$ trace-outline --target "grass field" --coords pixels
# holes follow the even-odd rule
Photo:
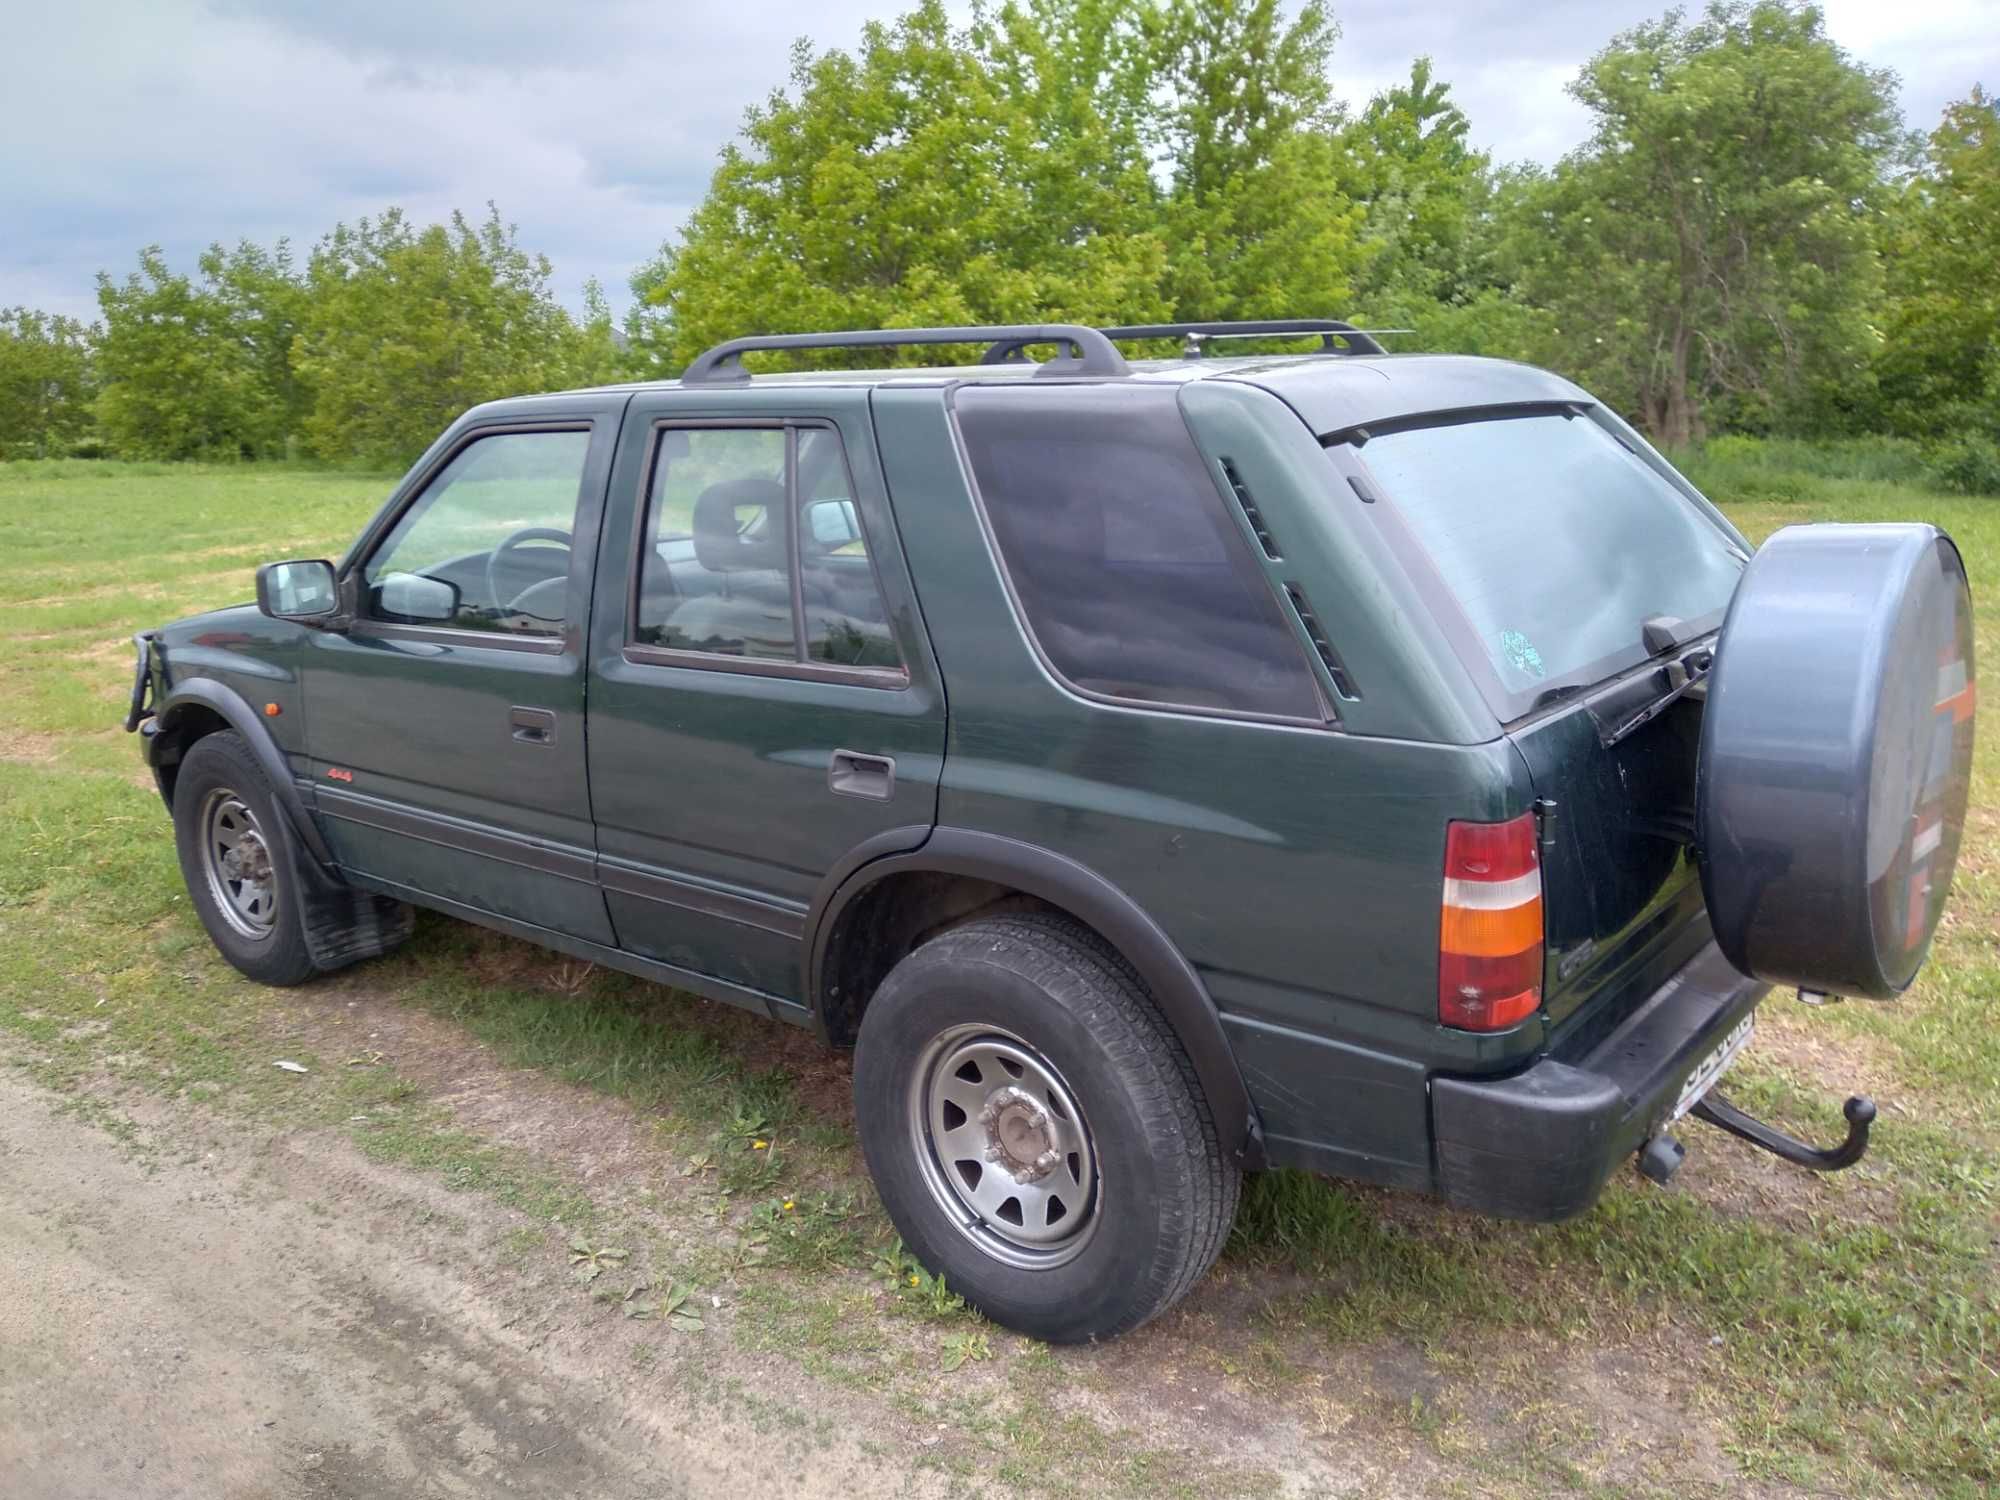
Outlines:
[[[1884,1105],[1874,1151],[1856,1171],[1823,1180],[1786,1170],[1713,1132],[1687,1133],[1696,1161],[1668,1191],[1621,1177],[1595,1212],[1566,1227],[1495,1225],[1411,1198],[1278,1173],[1254,1180],[1225,1261],[1184,1312],[1133,1344],[1341,1442],[1419,1454],[1439,1493],[1723,1493],[1742,1479],[1775,1491],[1989,1495],[2000,1482],[2000,1030],[2000,711],[1981,713],[1975,801],[1953,905],[1929,970],[1903,1002],[1808,1010],[1777,996],[1730,1088],[1747,1106],[1819,1140],[1838,1136],[1840,1098],[1865,1087]],[[794,1036],[436,918],[399,954],[288,998],[247,985],[216,959],[183,899],[167,821],[118,722],[129,686],[132,631],[246,595],[258,561],[339,553],[385,492],[387,481],[281,469],[0,464],[0,1055],[70,1098],[89,1127],[128,1132],[133,1110],[207,1110],[254,1127],[319,1131],[565,1230],[551,1248],[527,1233],[523,1255],[561,1254],[570,1234],[633,1235],[633,1220],[574,1173],[451,1116],[416,1072],[300,1054],[318,1075],[307,1091],[270,1067],[275,1030],[303,1006],[368,992],[438,1021],[512,1065],[625,1102],[656,1124],[657,1174],[695,1179],[729,1236],[680,1255],[692,1282],[743,1287],[729,1339],[748,1358],[788,1361],[806,1379],[920,1404],[936,1370],[974,1361],[1105,1405],[1103,1357],[1042,1349],[981,1325],[899,1259],[858,1167],[839,1093]],[[1945,525],[1968,555],[1987,676],[2000,669],[2000,499],[1943,499],[1882,475],[1741,447],[1691,467],[1753,537],[1793,521],[1923,518]],[[1003,1490],[1094,1479],[1103,1491],[1253,1492],[1276,1482],[1253,1451],[1198,1473],[1051,1398],[955,1418],[1045,1462],[1012,1475]],[[1619,1442],[1626,1412],[1655,1399],[1718,1435],[1721,1457],[1632,1459]],[[884,1303],[922,1332],[917,1355],[875,1344],[863,1311]],[[1629,1407],[1572,1389],[1583,1366],[1629,1371]]]

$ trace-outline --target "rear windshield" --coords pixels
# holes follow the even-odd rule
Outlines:
[[[1585,685],[1645,660],[1642,623],[1654,616],[1680,617],[1682,639],[1719,626],[1745,561],[1734,540],[1606,428],[1586,417],[1551,413],[1408,428],[1375,435],[1358,454],[1454,597],[1463,619],[1447,621],[1501,719],[1517,718],[1563,687]]]

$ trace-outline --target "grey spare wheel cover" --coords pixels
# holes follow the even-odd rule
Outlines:
[[[1766,981],[1839,994],[1888,999],[1906,988],[1921,966],[1944,905],[1957,858],[1968,801],[1974,729],[1974,650],[1970,596],[1962,559],[1949,537],[1927,524],[1794,526],[1775,533],[1747,566],[1725,619],[1704,710],[1696,795],[1697,848],[1704,891],[1717,941],[1735,968]]]

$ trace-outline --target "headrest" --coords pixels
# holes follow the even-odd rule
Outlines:
[[[754,477],[721,481],[703,491],[694,504],[692,527],[696,559],[709,572],[760,570],[786,571],[785,486],[778,482]],[[765,519],[747,536],[741,529],[755,522],[760,509]]]

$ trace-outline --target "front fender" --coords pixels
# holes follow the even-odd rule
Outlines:
[[[147,763],[158,774],[162,766],[178,759],[192,741],[187,730],[206,713],[219,717],[247,742],[270,784],[273,793],[300,843],[322,867],[331,867],[334,861],[317,825],[298,790],[290,766],[262,720],[247,701],[227,685],[213,678],[195,677],[180,680],[155,707],[152,725],[141,737]]]

